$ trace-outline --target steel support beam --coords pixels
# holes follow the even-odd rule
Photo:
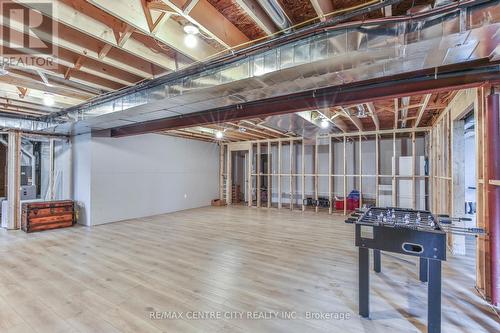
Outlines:
[[[164,130],[182,128],[197,125],[202,125],[269,116],[304,111],[314,108],[338,106],[359,103],[364,103],[377,100],[430,93],[477,86],[487,81],[500,80],[500,72],[496,70],[484,70],[476,71],[462,71],[457,73],[441,74],[441,78],[427,75],[418,77],[409,73],[405,74],[410,78],[398,78],[391,81],[371,82],[362,82],[352,85],[347,85],[332,87],[292,94],[284,96],[199,112],[181,116],[157,120],[114,128],[110,130],[111,137],[117,137],[142,134]]]

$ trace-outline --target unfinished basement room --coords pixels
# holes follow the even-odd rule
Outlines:
[[[1,0],[0,113],[0,333],[250,333],[260,332],[307,333],[500,333],[500,0]]]

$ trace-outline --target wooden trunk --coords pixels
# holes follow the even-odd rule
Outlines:
[[[22,208],[22,216],[21,227],[23,231],[30,232],[54,229],[67,227],[71,227],[75,222],[75,205],[73,201],[67,200],[62,201],[35,202],[27,203],[23,203]]]

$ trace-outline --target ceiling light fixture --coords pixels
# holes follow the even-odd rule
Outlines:
[[[330,123],[327,119],[323,118],[325,119],[322,119],[320,123],[320,127],[323,129],[327,129],[330,125]]]
[[[189,34],[184,37],[184,41],[185,45],[189,48],[194,48],[197,46],[198,42],[197,38],[196,36],[192,34]]]
[[[49,106],[53,106],[55,104],[55,100],[53,95],[48,93],[44,93],[43,100],[44,105]]]
[[[188,24],[183,27],[184,32],[189,35],[195,35],[199,33],[199,28],[194,25],[190,24]]]
[[[215,138],[219,140],[223,138],[224,137],[224,133],[221,131],[216,131],[215,134]]]

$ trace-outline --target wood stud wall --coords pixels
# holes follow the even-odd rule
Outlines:
[[[485,230],[486,234],[477,236],[476,263],[476,286],[488,301],[491,295],[491,279],[489,231],[488,198],[486,184],[491,183],[488,177],[487,148],[487,127],[485,123],[486,99],[491,89],[488,84],[475,89],[474,112],[475,123],[476,165],[476,226]],[[453,120],[449,107],[435,121],[430,133],[431,181],[431,208],[434,213],[452,214],[453,201],[452,154],[452,136]]]
[[[476,194],[476,226],[486,230],[486,235],[478,237],[477,245],[476,274],[477,287],[487,298],[491,297],[490,244],[488,235],[489,229],[488,198],[487,187],[488,182],[487,139],[486,109],[486,99],[490,90],[490,86],[484,86],[477,89],[474,112],[476,124],[476,171],[477,175]]]
[[[373,178],[378,185],[381,177],[388,177],[392,178],[393,194],[393,201],[395,205],[397,196],[395,192],[397,182],[400,177],[396,172],[396,165],[393,161],[391,175],[380,175],[379,170],[380,152],[379,147],[380,141],[379,134],[392,135],[392,156],[396,157],[396,140],[399,134],[411,134],[413,153],[415,155],[415,139],[417,133],[430,133],[431,129],[426,127],[380,131],[371,131],[356,133],[333,134],[326,136],[317,137],[312,144],[313,151],[312,156],[313,173],[306,173],[305,145],[302,138],[279,138],[272,140],[257,140],[248,142],[249,152],[247,162],[248,168],[247,198],[251,198],[247,202],[248,206],[273,208],[272,193],[272,186],[276,186],[278,191],[277,205],[279,209],[283,208],[283,196],[281,185],[283,178],[287,177],[289,182],[289,191],[290,202],[289,209],[296,209],[295,180],[300,179],[301,184],[299,196],[302,200],[298,208],[303,211],[307,209],[303,202],[306,197],[306,177],[312,177],[314,192],[312,196],[317,200],[319,196],[319,177],[328,177],[328,197],[331,204],[328,210],[330,214],[334,212],[332,204],[334,186],[336,177],[343,178],[344,215],[348,214],[347,205],[347,197],[348,193],[347,184],[348,177],[355,177],[354,185],[361,191],[363,178]],[[374,137],[376,148],[375,154],[376,164],[376,173],[372,175],[365,175],[362,168],[363,162],[362,145],[367,135]],[[359,143],[359,166],[351,175],[347,173],[346,149],[347,140],[351,138]],[[334,151],[332,141],[341,139],[343,152],[342,174],[335,174],[333,168],[333,155]],[[319,173],[319,149],[320,141],[324,144],[328,139],[328,174]],[[290,173],[283,173],[281,164],[284,149],[289,149],[289,157]],[[413,166],[411,179],[413,180],[413,196],[412,200],[414,207],[416,204],[416,179],[429,178],[429,176],[417,175]],[[267,170],[261,170],[262,150],[263,145],[268,149],[269,159]],[[277,147],[278,172],[272,170],[271,147]],[[263,177],[267,177],[268,190],[267,202],[263,203],[261,194]],[[295,151],[298,144],[301,152],[300,170],[297,170]],[[226,163],[221,162],[221,165],[226,165],[225,169],[231,171],[231,166],[229,162],[230,154],[220,154],[226,158]],[[220,145],[225,150],[231,151],[231,143]],[[227,178],[227,174],[221,169],[220,180]],[[378,186],[376,185],[375,202],[379,202]],[[273,177],[277,177],[277,184],[272,185]],[[232,185],[226,180],[226,191]],[[314,211],[319,211],[319,207],[315,207]],[[256,149],[255,158],[252,152]],[[364,203],[361,196],[360,204]],[[254,179],[256,185],[253,189]],[[415,162],[415,156],[413,156],[413,162]]]

